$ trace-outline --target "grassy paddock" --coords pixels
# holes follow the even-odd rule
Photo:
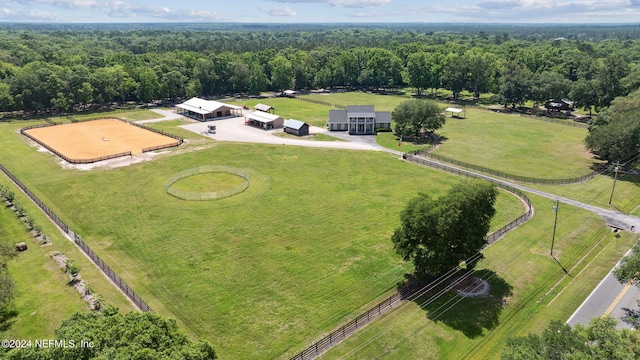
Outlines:
[[[468,107],[466,119],[447,118],[445,126],[437,132],[445,138],[445,142],[433,153],[469,163],[512,174],[522,176],[554,179],[579,177],[590,172],[592,166],[598,162],[585,148],[584,141],[587,131],[583,129],[510,115],[496,113],[479,108]],[[358,104],[371,104],[381,111],[392,111],[401,103],[407,100],[407,97],[378,95],[359,92],[316,94],[304,96],[312,99],[342,106]],[[377,137],[378,143],[386,147],[406,152],[410,152],[423,149],[425,145],[413,144],[406,141],[398,148],[398,139],[393,133],[380,133]],[[440,102],[442,109],[448,105]]]
[[[147,120],[153,119],[162,118],[163,116],[152,111],[144,109],[138,109],[134,110],[120,110],[114,111],[96,112],[85,114],[73,115],[68,118],[78,121],[82,121],[100,118],[102,115],[112,117],[120,118],[124,120],[132,121]]]
[[[0,241],[11,245],[23,241],[27,243],[28,250],[19,254],[17,259],[10,262],[9,269],[18,291],[15,303],[15,317],[11,317],[5,324],[11,324],[2,333],[4,339],[32,339],[53,337],[55,329],[74,312],[89,310],[88,304],[82,300],[79,293],[68,284],[68,277],[50,256],[53,251],[60,251],[81,268],[79,275],[88,282],[95,292],[103,297],[106,303],[115,305],[124,312],[134,309],[128,300],[104,277],[84,254],[70,241],[63,237],[59,231],[26,196],[21,193],[5,176],[0,175],[0,184],[7,186],[16,194],[16,202],[25,208],[27,213],[52,241],[51,246],[40,246],[28,232],[26,228],[17,218],[13,212],[3,206],[0,209]]]
[[[331,104],[342,106],[355,105],[374,105],[376,111],[392,111],[401,103],[409,99],[408,97],[389,95],[379,95],[362,92],[347,92],[343,93],[314,94],[301,96],[302,97]]]
[[[433,153],[473,164],[520,176],[555,179],[579,177],[590,172],[592,165],[599,162],[585,148],[583,141],[587,133],[585,129],[560,125],[521,117],[495,113],[483,109],[468,108],[466,119],[458,119],[448,118],[444,127],[437,132],[447,139]]]
[[[0,132],[3,143],[3,163],[21,179],[66,222],[156,311],[175,317],[191,334],[211,340],[221,356],[229,358],[272,358],[292,353],[312,338],[350,317],[365,304],[393,290],[396,284],[410,268],[393,251],[389,237],[399,221],[398,215],[408,199],[421,190],[438,197],[458,178],[401,161],[387,154],[249,144],[218,144],[196,152],[185,152],[172,156],[160,156],[153,161],[107,171],[62,170],[51,155],[35,152],[9,125]],[[176,199],[165,193],[164,184],[167,178],[179,171],[204,164],[224,164],[242,169],[251,175],[251,186],[242,194],[215,202],[189,202]],[[503,218],[514,218],[524,212],[517,199],[501,193],[499,213],[514,211]]]
[[[636,238],[631,234],[625,234],[618,240],[603,225],[597,216],[573,207],[564,207],[559,216],[554,253],[565,268],[570,270],[585,255],[590,254],[577,268],[571,271],[571,277],[565,277],[562,268],[548,255],[554,214],[547,199],[531,196],[537,213],[533,219],[484,251],[486,258],[478,264],[477,273],[491,283],[491,298],[460,298],[449,293],[436,298],[431,294],[383,317],[326,354],[323,359],[415,358],[426,359],[498,359],[508,336],[523,335],[529,332],[539,332],[553,319],[566,320]],[[555,290],[548,294],[544,294],[557,283]]]

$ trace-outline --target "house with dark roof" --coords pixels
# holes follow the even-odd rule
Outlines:
[[[386,129],[391,128],[391,112],[375,111],[373,105],[348,106],[343,110],[330,110],[327,125],[330,131],[348,131],[349,134],[360,135],[375,134],[377,129],[384,128]]]
[[[564,98],[562,99],[552,99],[548,100],[545,104],[545,108],[549,111],[562,111],[573,110],[573,101],[572,101],[568,99]]]
[[[309,125],[305,122],[293,119],[289,119],[284,121],[284,132],[295,135],[300,136],[305,136],[309,135]]]

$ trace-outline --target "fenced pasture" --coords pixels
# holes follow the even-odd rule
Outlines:
[[[136,109],[134,110],[121,110],[102,112],[96,112],[84,114],[75,114],[68,117],[69,120],[74,121],[84,121],[100,119],[105,118],[117,118],[122,119],[128,121],[132,121],[147,120],[160,118],[163,116],[150,110],[142,109]]]
[[[381,95],[362,92],[345,92],[343,93],[313,94],[300,96],[300,98],[331,104],[342,107],[350,105],[374,105],[376,111],[392,111],[401,103],[412,98],[408,96],[385,95]]]
[[[539,119],[493,112],[479,107],[466,107],[467,115],[466,119],[447,118],[445,126],[436,132],[444,137],[442,144],[432,153],[437,156],[442,156],[515,176],[544,179],[571,179],[590,174],[600,162],[589,153],[584,145],[584,139],[587,133],[587,129],[566,125],[575,125],[569,122],[565,124],[543,121]],[[247,100],[242,103],[252,106],[260,102],[274,106],[277,114],[309,122],[313,119],[315,126],[324,126],[328,118],[329,110],[355,104],[373,104],[376,110],[391,111],[401,103],[410,98],[401,96],[369,94],[364,92],[301,95],[298,99],[282,98]],[[413,145],[408,138],[398,148],[398,139],[391,133],[378,133],[378,143],[389,148],[406,152],[411,152],[424,149],[427,145]]]
[[[211,340],[221,358],[264,359],[291,356],[313,338],[358,314],[369,305],[395,291],[395,286],[411,268],[393,252],[390,237],[399,220],[399,212],[418,191],[426,191],[435,196],[442,195],[457,177],[403,162],[384,153],[246,144],[221,144],[209,149],[158,158],[153,161],[105,171],[78,172],[59,169],[45,154],[34,152],[8,127],[0,130],[5,165],[57,214],[155,311],[175,317],[189,333]],[[241,194],[214,202],[184,202],[165,193],[165,180],[180,171],[205,163],[222,163],[245,170],[251,179],[251,186]],[[523,213],[517,198],[501,192],[499,213],[513,211],[507,218],[514,219]]]
[[[443,128],[437,132],[447,139],[432,153],[487,168],[518,176],[547,179],[562,179],[579,177],[590,173],[599,162],[587,150],[583,142],[587,134],[587,129],[540,121],[524,117],[501,114],[474,108],[467,108],[467,119],[448,119]]]
[[[549,254],[550,239],[555,214],[548,199],[528,194],[536,210],[534,217],[515,231],[483,251],[485,258],[478,263],[476,275],[491,282],[491,298],[461,298],[449,292],[438,297],[438,291],[433,291],[383,317],[325,353],[321,359],[371,359],[375,358],[406,359],[499,359],[507,338],[515,335],[523,336],[530,332],[540,333],[551,320],[565,321],[635,241],[634,234],[624,233],[617,239],[597,216],[581,209],[561,205],[557,229],[554,253],[562,266],[571,273],[567,277],[562,268]],[[504,298],[494,296],[507,294]]]
[[[3,337],[12,339],[51,338],[62,322],[78,311],[88,311],[89,307],[74,288],[68,285],[69,278],[51,258],[50,254],[55,251],[61,252],[80,267],[80,275],[96,293],[101,295],[105,302],[119,307],[123,313],[134,309],[133,305],[119,292],[114,290],[113,285],[72,242],[66,239],[49,219],[5,176],[0,173],[0,184],[8,187],[16,196],[16,202],[26,209],[27,213],[51,240],[49,246],[40,246],[24,225],[9,208],[0,205],[0,242],[12,246],[16,243],[23,241],[27,243],[28,249],[9,263],[9,270],[17,288],[18,293],[15,300],[16,317],[6,316],[4,325],[10,324],[2,333]]]
[[[158,132],[148,130],[140,126],[115,119],[101,119],[97,120],[50,126],[35,125],[21,130],[22,133],[70,163],[89,163],[124,156],[180,145],[182,141]]]

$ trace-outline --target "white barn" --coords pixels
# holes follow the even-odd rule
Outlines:
[[[238,116],[242,116],[242,107],[240,106],[232,105],[216,101],[206,100],[195,97],[175,106],[178,114],[201,121],[207,121],[225,117]]]

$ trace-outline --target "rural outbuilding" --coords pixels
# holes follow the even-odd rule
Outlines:
[[[272,129],[279,128],[283,127],[284,122],[284,118],[280,116],[260,111],[257,111],[245,116],[245,124],[266,130]]]
[[[376,129],[389,129],[391,126],[391,112],[374,111],[374,105],[366,105],[362,106],[347,106],[345,110],[329,110],[329,119],[327,123],[329,130],[334,131],[347,131],[351,134],[363,135],[376,133]]]
[[[242,116],[242,107],[214,101],[201,99],[201,98],[194,97],[180,104],[176,105],[177,111],[178,114],[195,119],[199,121],[209,121],[214,119],[235,116]]]
[[[548,100],[545,104],[545,108],[549,111],[568,111],[573,110],[573,101],[572,101],[568,99],[564,98],[562,99],[552,99]]]
[[[466,117],[466,111],[462,109],[450,107],[449,107],[444,110],[445,116],[449,113],[452,114],[449,116],[453,117],[454,116],[463,118]]]
[[[304,136],[309,135],[309,125],[306,123],[298,120],[292,119],[284,121],[284,132],[295,135],[300,136]]]
[[[272,106],[260,103],[257,103],[254,108],[259,111],[270,113],[274,113],[274,107],[272,107]]]

